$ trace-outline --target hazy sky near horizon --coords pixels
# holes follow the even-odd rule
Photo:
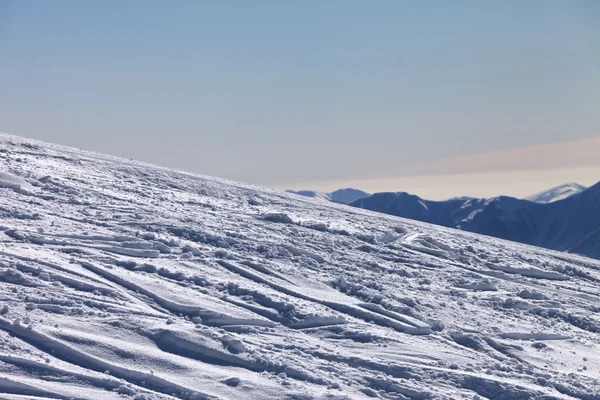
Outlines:
[[[438,176],[449,166],[444,161],[518,148],[600,137],[600,2],[595,0],[455,1],[322,0],[292,1],[261,0],[185,1],[128,0],[81,1],[71,0],[0,0],[0,131],[41,139],[217,176],[280,188],[322,188],[342,182],[361,182],[383,190],[406,190],[396,178],[415,165],[438,165],[438,170],[420,173]],[[473,162],[473,170],[447,176],[430,197],[442,197],[463,194],[465,175],[491,172],[502,173],[503,160],[492,172]],[[529,170],[530,154],[526,152],[506,163],[506,171]],[[556,175],[555,158],[544,158],[535,169]],[[577,165],[565,165],[577,180],[590,181],[589,174],[578,179]],[[495,187],[486,178],[486,193],[509,189],[508,185]],[[516,173],[513,188],[527,184]]]
[[[314,182],[302,182],[279,187],[281,189],[301,190],[309,186],[314,190],[327,192],[339,188],[359,188],[370,193],[386,191],[403,191],[415,194],[427,199],[442,200],[457,196],[490,197],[505,195],[522,198],[572,181],[588,187],[600,181],[600,137],[595,138],[516,148],[466,156],[446,158],[436,161],[416,164],[396,169],[393,174],[382,176],[375,175],[354,179]]]

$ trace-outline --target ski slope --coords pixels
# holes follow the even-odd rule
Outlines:
[[[0,399],[291,399],[600,399],[600,262],[294,195],[6,135],[0,137]]]

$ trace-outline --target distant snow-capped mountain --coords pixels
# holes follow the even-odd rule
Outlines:
[[[377,193],[350,203],[352,206],[430,223],[542,247],[581,254],[600,259],[600,183],[591,187],[565,198],[549,202],[536,202],[504,196],[487,199],[453,199],[445,201],[430,201],[405,193]]]
[[[582,185],[575,183],[567,183],[535,194],[525,198],[525,199],[533,202],[542,203],[549,203],[564,199],[573,195],[581,192],[587,188]]]
[[[356,189],[348,188],[340,189],[330,193],[324,192],[306,190],[296,191],[288,190],[287,192],[296,194],[301,195],[306,197],[317,198],[337,203],[348,204],[361,198],[369,195],[369,193]]]

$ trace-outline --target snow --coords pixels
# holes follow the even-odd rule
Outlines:
[[[0,398],[5,399],[355,399],[600,399],[600,262],[579,256],[537,248],[318,200],[7,135],[0,135],[0,370]]]
[[[586,187],[576,183],[568,183],[561,185],[533,195],[526,197],[525,199],[533,202],[540,203],[550,203],[561,200],[584,191]]]
[[[361,190],[349,188],[345,188],[330,192],[326,192],[306,190],[295,191],[289,190],[286,192],[308,197],[315,198],[323,200],[335,202],[335,203],[348,204],[357,200],[364,197],[368,196],[369,194]]]

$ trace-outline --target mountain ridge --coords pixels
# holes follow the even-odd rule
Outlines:
[[[564,184],[549,189],[532,195],[525,198],[527,200],[538,203],[550,203],[556,201],[561,200],[578,193],[579,193],[587,188],[582,185],[572,182]]]
[[[489,199],[458,199],[442,201],[423,200],[417,196],[404,193],[377,193],[358,200],[348,205],[467,231],[561,251],[573,252],[600,259],[600,247],[596,244],[600,239],[600,182],[584,190],[564,198],[544,203],[539,203],[507,196],[500,196]]]
[[[286,192],[303,196],[312,198],[316,198],[330,201],[343,204],[348,204],[358,199],[369,195],[370,194],[361,190],[350,188],[342,188],[344,189],[339,189],[332,192],[323,192],[307,190],[302,190],[296,191],[290,190],[286,190]]]

